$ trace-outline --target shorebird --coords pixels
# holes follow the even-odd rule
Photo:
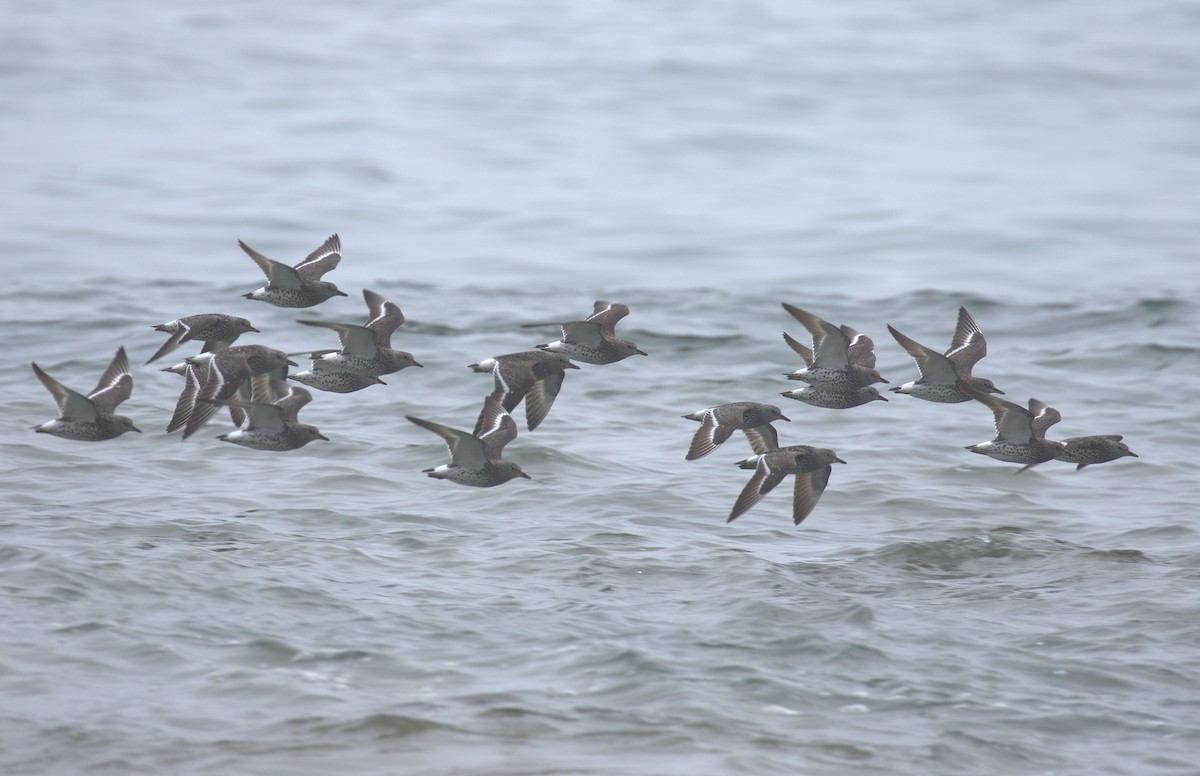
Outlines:
[[[601,300],[596,300],[592,314],[582,321],[562,323],[547,323],[523,324],[524,327],[531,327],[556,325],[561,327],[562,336],[559,341],[534,346],[540,349],[564,354],[577,361],[592,364],[607,364],[616,362],[633,355],[646,355],[634,342],[615,337],[615,327],[617,322],[629,314],[629,308],[623,304]]]
[[[915,361],[921,375],[919,379],[891,388],[891,391],[934,402],[945,403],[957,403],[969,401],[972,397],[962,390],[963,386],[988,394],[1003,394],[990,379],[972,376],[972,367],[986,355],[986,341],[977,324],[964,307],[960,307],[956,329],[950,347],[943,354],[921,345],[889,325],[888,330],[896,340]]]
[[[803,388],[781,393],[782,396],[804,402],[813,406],[834,409],[846,409],[864,405],[873,401],[889,401],[874,386],[867,386],[852,390],[833,387],[825,384],[807,384]]]
[[[251,378],[250,400],[208,400],[214,404],[240,408],[244,414],[244,421],[237,430],[221,435],[218,439],[256,450],[283,451],[297,449],[315,440],[328,440],[315,426],[299,423],[298,411],[312,400],[312,395],[308,391],[298,386],[290,387],[287,394],[280,398],[274,398],[269,375],[263,374]]]
[[[536,429],[548,413],[564,382],[566,369],[579,369],[565,354],[536,350],[496,356],[468,366],[477,373],[492,373],[494,389],[491,395],[497,399],[505,410],[511,413],[524,399],[527,428],[530,432]],[[481,433],[486,413],[480,415],[474,434]]]
[[[249,332],[260,332],[247,319],[218,313],[204,313],[183,317],[179,319],[154,326],[155,330],[171,334],[168,340],[144,363],[149,364],[165,355],[184,343],[193,340],[200,340],[205,342],[201,352],[209,352],[226,348],[233,344],[241,334]]]
[[[1025,464],[1018,472],[1058,457],[1063,448],[1063,443],[1045,439],[1046,430],[1062,418],[1057,410],[1034,398],[1029,399],[1028,409],[1012,402],[991,396],[967,387],[962,388],[967,394],[992,409],[997,435],[990,441],[967,446],[967,450],[1002,461]]]
[[[298,320],[300,324],[331,329],[338,334],[342,350],[325,350],[307,353],[311,357],[313,372],[322,370],[350,372],[369,377],[377,377],[395,372],[410,366],[421,366],[410,353],[391,348],[391,337],[395,330],[406,321],[400,308],[377,293],[364,289],[363,296],[369,311],[369,318],[364,325],[307,320]]]
[[[287,365],[295,366],[283,352],[260,345],[244,345],[191,357],[185,361],[190,365],[185,371],[186,383],[167,428],[168,433],[184,427],[183,439],[187,439],[215,414],[220,402],[234,398],[245,382],[255,375],[274,373],[276,385],[282,387]],[[241,424],[240,409],[235,406],[230,409],[235,423]]]
[[[1056,458],[1062,461],[1077,464],[1077,471],[1089,465],[1112,461],[1122,457],[1139,457],[1136,453],[1132,452],[1126,444],[1122,442],[1123,435],[1093,435],[1069,438],[1062,440],[1063,446]]]
[[[59,417],[34,427],[37,432],[80,441],[100,441],[114,438],[128,431],[140,432],[129,418],[114,414],[117,406],[129,398],[132,392],[133,382],[125,349],[120,347],[93,390],[85,396],[66,387],[50,376],[34,362],[30,365],[36,376],[54,398],[58,407]]]
[[[518,435],[516,423],[495,397],[489,395],[484,401],[479,433],[473,434],[430,421],[406,415],[409,421],[439,435],[446,442],[451,458],[450,463],[423,470],[428,476],[439,479],[448,479],[459,484],[478,487],[494,487],[517,477],[531,479],[517,463],[501,460],[502,449]]]
[[[848,391],[852,391],[878,382],[888,383],[875,368],[873,341],[848,326],[838,327],[807,311],[785,302],[781,305],[811,333],[813,345],[811,352],[787,334],[785,340],[806,362],[806,367],[787,374],[788,378]]]
[[[701,427],[695,432],[685,460],[696,460],[711,453],[737,430],[742,430],[748,439],[754,453],[761,454],[778,447],[777,433],[771,423],[776,420],[789,421],[777,406],[753,402],[734,402],[703,409],[681,417],[701,422]]]
[[[740,494],[726,522],[731,522],[748,510],[779,484],[788,474],[795,475],[793,498],[793,521],[796,526],[810,514],[825,489],[830,477],[833,463],[845,463],[833,450],[802,445],[796,445],[775,449],[739,462],[738,467],[745,469],[754,469],[755,473]]]
[[[320,280],[322,276],[336,267],[341,260],[341,246],[338,234],[333,234],[322,245],[293,267],[266,257],[239,240],[239,246],[256,262],[267,278],[267,285],[243,296],[247,298],[266,302],[280,307],[301,308],[313,306],[334,296],[348,296],[332,283]]]

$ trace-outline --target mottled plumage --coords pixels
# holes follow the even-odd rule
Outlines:
[[[934,402],[945,403],[957,403],[969,401],[972,397],[962,390],[963,385],[981,393],[1003,394],[990,379],[971,376],[973,365],[986,355],[986,342],[976,323],[964,307],[960,307],[957,326],[950,348],[943,354],[921,345],[889,325],[887,330],[914,360],[921,374],[920,379],[889,389],[895,392]]]
[[[239,245],[255,262],[267,277],[267,283],[264,287],[243,295],[246,298],[267,302],[279,307],[296,308],[310,307],[335,296],[347,296],[332,283],[320,280],[323,275],[337,266],[341,258],[341,245],[338,235],[334,234],[295,267],[267,258],[239,240]]]
[[[60,417],[34,427],[35,431],[78,441],[101,441],[117,437],[128,431],[140,432],[127,417],[114,414],[117,406],[129,398],[134,385],[125,349],[120,347],[93,390],[85,396],[66,387],[50,376],[35,363],[30,364],[34,373],[56,401]]]
[[[1045,439],[1046,430],[1062,418],[1057,410],[1036,399],[1030,398],[1027,409],[1017,404],[964,387],[968,395],[992,409],[997,436],[990,441],[967,446],[968,450],[1002,461],[1025,464],[1020,471],[1058,457],[1063,448],[1063,443]]]
[[[312,400],[311,394],[303,388],[297,386],[289,388],[286,394],[276,399],[269,374],[252,377],[249,401],[239,399],[227,400],[209,400],[214,404],[240,408],[245,419],[237,430],[217,437],[222,441],[234,443],[251,449],[273,451],[285,451],[297,449],[317,439],[328,441],[315,426],[298,423],[298,411]]]
[[[283,352],[260,345],[243,345],[193,357],[186,360],[192,367],[186,370],[186,384],[167,428],[168,432],[184,427],[183,439],[187,438],[212,417],[220,403],[234,398],[245,382],[255,375],[275,372],[277,385],[281,385],[288,365],[294,365]],[[240,408],[231,407],[235,422],[240,423]]]
[[[740,429],[745,433],[754,452],[761,454],[778,447],[777,433],[771,423],[776,420],[789,421],[777,406],[753,402],[736,402],[713,406],[681,417],[701,422],[701,427],[695,432],[685,460],[696,460],[709,454],[730,437],[733,432]]]
[[[619,361],[632,355],[646,355],[633,342],[615,337],[615,327],[617,322],[629,314],[629,309],[626,305],[597,299],[594,304],[594,312],[584,320],[564,323],[548,323],[524,324],[525,327],[557,325],[561,327],[562,336],[559,341],[534,346],[543,350],[561,353],[572,359],[588,364],[607,364]]]
[[[564,354],[538,350],[499,355],[468,366],[477,373],[492,373],[494,380],[494,389],[491,395],[499,400],[506,412],[512,412],[524,399],[527,427],[529,431],[535,430],[548,413],[564,382],[566,369],[579,369]],[[480,415],[474,434],[481,433],[486,413]]]
[[[324,369],[315,369],[308,371],[293,373],[288,378],[320,390],[337,393],[351,393],[375,385],[387,385],[384,381],[377,376],[357,374],[353,372],[335,371]]]
[[[517,463],[501,460],[503,447],[518,435],[516,423],[494,396],[488,396],[484,401],[479,433],[473,434],[430,421],[406,415],[409,421],[439,435],[446,443],[451,456],[451,463],[423,470],[430,477],[450,480],[460,484],[477,487],[493,487],[517,477],[529,478]]]
[[[796,445],[775,449],[739,462],[739,468],[754,469],[755,473],[741,492],[726,522],[731,522],[756,504],[788,475],[795,475],[793,498],[793,522],[797,525],[809,515],[825,489],[831,474],[831,463],[845,463],[833,450],[802,445]]]
[[[833,387],[826,384],[808,384],[802,388],[786,392],[782,392],[782,396],[804,402],[813,406],[832,409],[847,409],[863,405],[873,401],[888,401],[874,386],[867,386],[851,390]]]
[[[342,350],[324,350],[310,353],[313,371],[340,371],[375,377],[393,373],[410,366],[421,366],[409,352],[392,349],[390,336],[406,320],[400,308],[377,293],[364,289],[363,295],[369,310],[368,321],[362,325],[306,320],[299,320],[300,324],[331,329],[338,334]]]
[[[1077,464],[1077,471],[1089,465],[1112,461],[1122,457],[1140,457],[1122,442],[1123,435],[1092,435],[1062,439],[1063,447],[1056,456],[1057,460]]]
[[[229,347],[243,333],[260,331],[244,318],[217,313],[204,313],[184,317],[154,326],[155,330],[171,334],[166,343],[147,360],[146,364],[151,363],[172,351],[182,344],[192,340],[198,340],[206,342],[201,352],[211,352]]]
[[[785,333],[785,339],[791,347],[805,359],[806,367],[787,374],[789,379],[802,380],[814,385],[822,385],[841,390],[850,391],[879,382],[888,383],[874,368],[875,360],[872,341],[848,326],[836,326],[807,311],[785,302],[781,305],[811,333],[813,345],[811,352]]]

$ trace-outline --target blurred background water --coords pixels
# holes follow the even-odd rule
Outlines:
[[[0,371],[0,694],[0,768],[4,773],[793,774],[1193,773],[1200,742],[1200,578],[1195,451],[1200,218],[1200,13],[1188,2],[1110,4],[685,2],[204,3],[46,2],[0,4],[0,131],[4,285],[0,297],[10,367]],[[363,286],[397,301],[409,319],[394,340],[425,364],[351,396],[319,393],[301,415],[333,440],[276,456],[218,443],[223,417],[184,443],[163,433],[181,383],[142,363],[164,340],[150,324],[215,310],[249,317],[264,333],[246,339],[291,351],[334,346],[332,334],[294,325],[294,319],[364,320]],[[992,437],[990,413],[976,404],[936,405],[902,397],[839,413],[778,398],[797,362],[779,332],[804,333],[778,304],[785,300],[874,337],[882,374],[898,385],[917,373],[884,324],[941,350],[964,303],[987,333],[991,353],[977,368],[1019,402],[1036,395],[1064,414],[1052,437],[1121,432],[1140,457],[1077,471],[1055,461],[1025,474],[961,448]],[[484,491],[426,479],[419,470],[446,460],[441,440],[402,419],[408,413],[469,429],[491,381],[465,365],[546,340],[520,323],[580,317],[601,297],[633,308],[619,330],[651,355],[571,373],[547,421],[505,450],[535,478]],[[846,461],[806,523],[793,528],[786,486],[729,526],[724,518],[749,474],[732,465],[749,451],[740,436],[700,462],[682,460],[695,425],[677,416],[721,401],[777,399],[793,422],[780,425],[781,441],[834,447]],[[123,410],[146,432],[91,446],[32,434],[54,406],[27,366],[33,359],[70,387],[89,390],[119,344],[129,348],[137,388]],[[293,264],[336,230],[346,257],[330,278],[350,294],[309,310],[285,310],[238,298],[263,282],[235,240]]]

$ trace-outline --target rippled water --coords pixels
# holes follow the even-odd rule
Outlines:
[[[8,5],[0,62],[6,274],[0,305],[11,368],[0,371],[0,695],[0,770],[6,773],[794,774],[1192,773],[1200,739],[1200,552],[1192,386],[1200,375],[1200,309],[1196,14],[1186,5],[861,4],[840,9],[779,2],[720,4],[594,2],[555,9],[520,2],[264,7],[236,3],[123,5],[120,13],[54,2]],[[987,334],[991,352],[978,368],[1018,402],[1035,395],[1064,414],[1052,437],[1119,432],[1140,456],[1079,471],[1054,461],[1027,473],[961,449],[992,436],[990,413],[976,404],[936,405],[902,397],[839,413],[784,400],[781,441],[834,447],[846,461],[806,523],[792,527],[786,486],[731,525],[724,518],[749,474],[732,465],[748,451],[740,436],[700,462],[682,460],[695,425],[678,415],[725,400],[775,401],[796,361],[779,332],[803,333],[778,304],[786,300],[875,337],[881,372],[896,384],[916,375],[884,324],[938,349],[948,344],[958,306],[966,304]],[[424,363],[354,395],[319,394],[301,415],[333,440],[277,455],[220,444],[221,417],[186,442],[162,433],[182,383],[143,362],[164,339],[149,324],[212,309],[248,316],[264,333],[251,340],[290,351],[333,346],[332,334],[295,325],[294,319],[361,320],[363,286],[394,299],[409,318],[394,340]],[[598,298],[618,299],[633,308],[620,329],[651,355],[571,373],[546,422],[505,449],[535,478],[484,491],[427,479],[419,471],[446,459],[441,440],[402,419],[407,413],[469,428],[491,381],[465,365],[545,340],[520,323],[579,316]],[[33,359],[69,386],[88,390],[120,344],[135,362],[135,393],[123,410],[146,432],[91,446],[31,433],[54,406],[27,366]],[[262,282],[235,239],[294,262],[335,230],[346,256],[331,278],[352,295],[306,311],[284,310],[238,298]]]

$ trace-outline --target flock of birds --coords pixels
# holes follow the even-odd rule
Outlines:
[[[921,377],[889,390],[936,403],[980,402],[992,410],[996,432],[992,440],[970,445],[966,449],[998,460],[1024,464],[1019,472],[1052,459],[1075,463],[1078,469],[1128,456],[1137,457],[1122,441],[1122,435],[1091,435],[1058,441],[1046,439],[1046,430],[1062,419],[1059,411],[1034,398],[1029,399],[1027,407],[995,397],[1003,392],[989,379],[972,375],[973,366],[987,354],[986,339],[967,310],[960,306],[956,328],[949,348],[943,354],[920,344],[888,325],[889,333],[914,360]],[[737,465],[756,471],[739,496],[727,520],[732,521],[749,509],[788,475],[794,475],[793,522],[798,525],[812,511],[829,481],[833,463],[845,463],[833,450],[805,445],[779,446],[774,420],[788,420],[776,405],[753,402],[736,402],[703,409],[682,417],[701,422],[686,457],[689,461],[708,455],[740,428],[746,434],[754,455]],[[807,383],[803,388],[781,393],[785,396],[821,408],[848,409],[876,401],[888,401],[872,384],[889,382],[877,372],[873,340],[848,326],[836,326],[810,312],[784,302],[783,307],[809,331],[813,344],[811,349],[784,332],[784,340],[802,359],[805,366],[785,376]]]
[[[287,451],[325,438],[315,426],[300,423],[297,413],[312,400],[311,392],[289,380],[323,391],[349,393],[383,382],[381,377],[418,364],[411,354],[391,347],[391,335],[406,321],[399,307],[373,291],[363,290],[369,318],[362,324],[301,320],[300,324],[330,329],[338,335],[341,348],[290,354],[261,345],[234,345],[241,334],[259,331],[244,318],[218,313],[189,315],[154,327],[171,336],[145,363],[150,364],[188,342],[204,342],[200,353],[164,370],[184,377],[184,386],[166,430],[189,437],[225,407],[237,429],[217,438],[257,450]],[[529,350],[495,356],[470,365],[472,371],[492,374],[493,385],[470,432],[409,415],[407,420],[442,437],[450,453],[450,462],[423,471],[431,477],[477,487],[492,487],[527,475],[517,463],[502,459],[502,449],[518,435],[512,412],[524,401],[527,430],[534,431],[546,417],[574,361],[602,366],[645,353],[633,342],[616,337],[615,325],[630,313],[626,305],[600,300],[586,319],[568,322],[523,324],[528,327],[559,326],[562,337]],[[971,375],[973,368],[987,353],[986,339],[966,309],[961,307],[950,347],[943,353],[921,345],[889,325],[887,330],[915,361],[921,377],[889,390],[936,403],[980,402],[993,411],[996,437],[965,449],[1027,468],[1053,459],[1075,463],[1078,468],[1135,455],[1117,435],[1096,435],[1054,441],[1044,435],[1061,417],[1057,410],[1032,397],[1026,407],[995,397],[1002,392],[988,379]],[[829,482],[833,463],[845,463],[833,450],[805,445],[780,446],[773,421],[787,419],[776,405],[734,401],[682,416],[700,423],[685,458],[692,461],[707,455],[742,429],[754,454],[737,465],[754,471],[727,519],[735,520],[790,475],[794,475],[793,520],[796,525],[809,515]],[[838,326],[785,302],[783,307],[810,332],[811,349],[784,331],[784,340],[806,365],[785,375],[806,385],[781,395],[821,408],[847,409],[886,399],[873,384],[889,382],[877,372],[873,340],[847,326]],[[132,394],[133,380],[126,351],[121,346],[94,389],[87,396],[65,387],[34,363],[31,368],[58,404],[59,417],[34,427],[35,431],[81,441],[104,441],[138,429],[115,409]],[[295,266],[272,260],[239,241],[241,247],[266,275],[267,284],[243,297],[287,308],[307,308],[346,293],[321,278],[341,262],[341,241],[336,233]],[[288,374],[291,355],[309,357],[310,370]]]

